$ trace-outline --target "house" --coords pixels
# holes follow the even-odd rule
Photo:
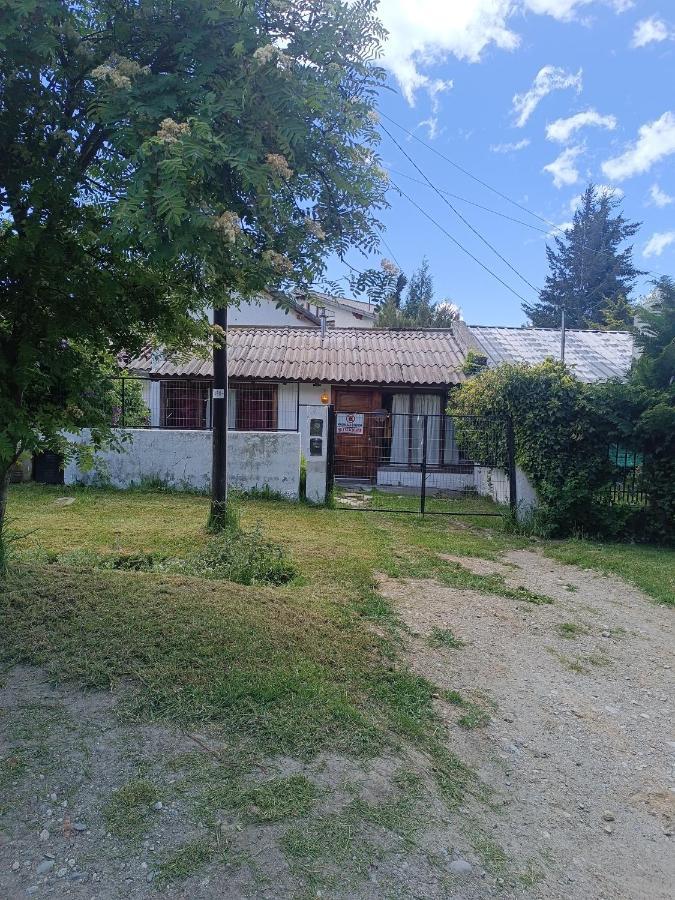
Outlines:
[[[467,429],[492,427],[487,422],[473,423],[446,415],[449,394],[466,379],[465,364],[471,350],[492,367],[506,361],[536,363],[559,354],[560,333],[553,330],[497,328],[455,322],[446,329],[403,329],[316,327],[230,327],[228,333],[228,426],[231,431],[228,476],[242,490],[264,486],[297,497],[301,456],[306,458],[312,499],[322,500],[331,471],[337,479],[364,481],[385,488],[419,488],[422,483],[432,490],[451,493],[469,490],[496,496],[489,476],[498,455],[493,451],[504,438],[504,423],[497,422],[481,442],[486,458],[477,459]],[[149,349],[127,362],[113,411],[115,425],[133,430],[133,445],[122,458],[107,456],[113,484],[122,485],[155,476],[180,485],[205,488],[209,480],[213,399],[213,371],[210,357],[166,357]],[[567,332],[567,361],[583,381],[625,376],[633,356],[633,339],[628,333],[572,331]],[[88,478],[73,465],[65,476],[70,482]]]
[[[241,327],[273,327],[320,328],[323,316],[327,327],[350,328],[375,328],[376,314],[373,305],[361,301],[313,292],[297,292],[293,295],[269,292],[262,294],[251,300],[242,300],[239,306],[232,306],[228,311],[229,325]]]
[[[452,421],[445,413],[449,390],[466,378],[462,370],[465,354],[452,329],[424,330],[269,328],[230,327],[228,334],[228,426],[234,431],[301,431],[303,452],[307,457],[312,452],[307,410],[332,405],[337,419],[335,438],[335,476],[374,479],[381,484],[399,483],[392,473],[419,469],[422,451],[421,434],[425,415],[428,423],[427,462],[437,470],[451,473],[463,467],[455,442]],[[128,363],[127,372],[141,379],[151,427],[180,429],[208,429],[211,424],[212,361],[208,359],[156,359],[149,350]],[[347,420],[357,423],[348,428]]]

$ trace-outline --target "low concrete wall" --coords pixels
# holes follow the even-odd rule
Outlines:
[[[491,497],[496,503],[505,504],[510,503],[509,492],[509,482],[508,473],[502,469],[476,466],[474,472],[475,488],[479,494]],[[537,495],[527,476],[520,467],[516,467],[517,516],[520,518],[525,516],[538,505]]]
[[[158,479],[173,487],[208,491],[210,485],[212,458],[212,436],[211,431],[149,429],[124,429],[130,439],[121,452],[103,451],[96,452],[94,468],[88,472],[82,471],[74,460],[67,465],[64,474],[65,484],[107,482],[121,489],[148,479]],[[296,500],[299,494],[300,436],[299,432],[245,432],[229,431],[228,436],[228,482],[231,487],[246,491],[267,488]],[[87,444],[90,435],[85,431],[78,438],[79,442]]]

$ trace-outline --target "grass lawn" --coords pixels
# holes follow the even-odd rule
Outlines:
[[[675,605],[675,551],[662,548],[625,544],[609,544],[578,540],[569,540],[562,542],[550,542],[545,547],[545,553],[562,562],[572,564],[584,568],[595,569],[605,574],[615,574],[634,584],[650,596],[664,604]]]
[[[9,577],[0,587],[0,666],[6,670],[19,662],[42,666],[55,681],[68,680],[86,688],[121,691],[118,712],[126,723],[156,722],[185,729],[218,727],[227,733],[228,758],[213,769],[193,771],[195,817],[210,828],[225,807],[249,822],[275,822],[304,815],[315,800],[312,785],[293,773],[260,789],[245,781],[263,760],[278,756],[310,761],[323,751],[365,760],[391,753],[415,753],[428,761],[428,776],[447,806],[484,799],[478,778],[454,753],[433,703],[439,695],[434,685],[410,671],[399,654],[400,626],[389,603],[378,594],[376,574],[425,578],[535,604],[548,599],[508,587],[499,575],[478,575],[439,557],[440,553],[497,559],[505,550],[534,546],[564,561],[623,575],[660,601],[673,602],[674,552],[649,548],[609,546],[577,541],[543,543],[504,533],[499,519],[419,517],[316,508],[266,500],[241,501],[241,525],[282,546],[297,572],[286,585],[247,585],[191,574],[116,568],[116,560],[157,556],[181,561],[208,547],[210,539],[204,528],[209,500],[193,494],[19,486],[11,488],[9,509],[13,556]],[[307,847],[329,847],[332,839],[354,860],[359,845],[357,822],[390,817],[404,840],[413,832],[419,784],[403,772],[392,807],[352,804],[337,823],[326,821],[286,832],[284,851],[304,875]],[[141,832],[149,819],[148,805],[155,795],[144,776],[107,798],[104,813],[121,834]],[[182,878],[211,858],[212,845],[200,838],[164,861],[161,879]],[[462,645],[448,631],[436,637],[461,661]],[[484,724],[466,703],[466,728]]]

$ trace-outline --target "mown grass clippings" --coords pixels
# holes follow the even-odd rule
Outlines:
[[[509,863],[509,858],[503,847],[476,825],[469,828],[467,835],[470,843],[475,852],[477,853],[486,869],[494,875],[502,876],[507,874]]]
[[[456,637],[450,629],[435,627],[432,630],[428,638],[429,645],[436,648],[456,649],[460,649],[465,646],[465,642],[460,638]]]
[[[195,874],[214,858],[219,849],[217,844],[212,836],[196,839],[164,854],[155,870],[155,881],[159,889],[163,888],[173,882],[181,880]],[[221,847],[222,852],[228,852]]]
[[[458,718],[457,723],[462,727],[468,729],[473,729],[487,726],[490,722],[491,718],[489,713],[483,708],[473,703],[468,703],[464,705],[464,713]]]
[[[148,829],[154,814],[153,806],[158,800],[159,794],[155,785],[147,779],[133,779],[126,784],[114,791],[103,807],[103,814],[108,830],[117,836],[130,841],[139,840]]]
[[[574,639],[580,636],[588,634],[588,627],[572,622],[564,622],[556,625],[556,630],[561,637],[568,639]]]

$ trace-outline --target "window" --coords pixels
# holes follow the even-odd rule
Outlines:
[[[169,428],[200,429],[210,427],[209,416],[209,410],[211,383],[192,380],[177,379],[173,381],[164,381],[160,382],[161,426]]]

